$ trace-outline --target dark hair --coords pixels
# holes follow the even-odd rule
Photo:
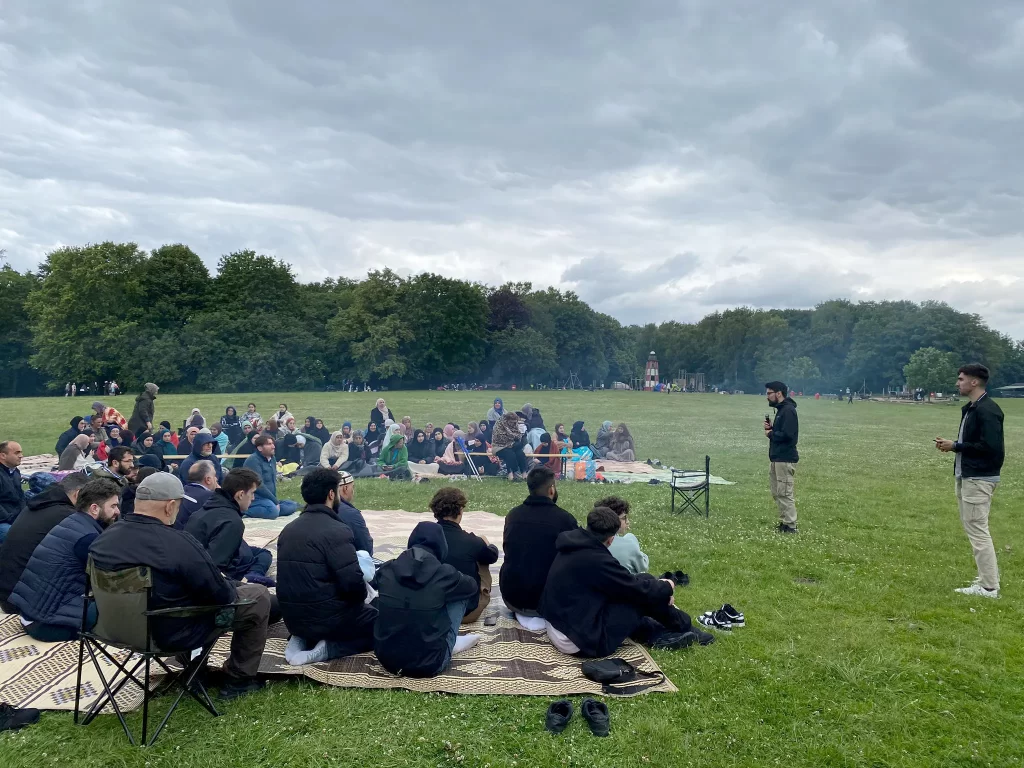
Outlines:
[[[74,472],[64,477],[58,484],[66,493],[71,493],[84,487],[93,478],[80,471]]]
[[[268,442],[273,443],[274,439],[269,435],[265,434],[261,434],[255,439],[254,444],[256,448],[259,448],[268,443]]]
[[[126,455],[131,456],[133,451],[127,446],[116,446],[109,451],[107,464],[110,466],[115,462],[119,462],[123,461]]]
[[[101,505],[110,498],[118,496],[120,491],[119,486],[112,480],[104,478],[89,479],[82,487],[75,506],[78,511],[86,512],[92,504]]]
[[[248,405],[252,405],[255,409],[256,405],[256,404],[252,402],[248,403],[247,406],[248,408]]]
[[[468,499],[461,489],[454,487],[446,487],[438,490],[434,495],[429,503],[429,507],[437,521],[448,518],[452,519],[457,518],[468,503]]]
[[[603,542],[617,533],[621,525],[618,514],[610,508],[602,506],[597,506],[588,514],[587,521],[587,527],[588,531],[597,537]]]
[[[208,460],[201,460],[193,463],[188,472],[188,480],[192,483],[198,483],[209,474],[215,474],[216,472],[213,462]]]
[[[778,381],[771,381],[765,384],[765,389],[774,391],[780,393],[784,396],[788,396],[788,388],[785,383]]]
[[[225,475],[221,484],[222,490],[233,499],[238,492],[244,492],[257,487],[261,485],[261,477],[251,470],[243,468],[237,468],[230,471]]]
[[[549,432],[544,432],[540,437],[540,443],[545,444],[549,444],[551,441],[551,436]]]
[[[97,419],[103,420],[103,416],[101,414],[97,414],[93,413],[89,418],[90,421]]]
[[[555,474],[553,470],[546,466],[542,465],[535,467],[529,471],[526,479],[528,490],[531,495],[542,495],[555,483]]]
[[[610,509],[620,517],[629,514],[631,508],[629,502],[622,498],[617,496],[611,496],[599,500],[594,504],[594,508],[603,507]]]
[[[971,378],[978,378],[983,384],[987,383],[990,377],[990,370],[985,366],[978,363],[973,363],[962,366],[958,370],[958,374],[963,374]]]
[[[13,441],[2,441],[0,444],[0,453],[7,453],[10,445]]]
[[[287,412],[288,407],[286,403],[280,403],[281,406],[282,404]]]
[[[301,486],[301,496],[307,504],[325,504],[328,496],[332,490],[337,494],[341,479],[339,472],[334,469],[318,467],[304,476]]]
[[[137,473],[135,487],[137,487],[143,480],[152,475],[162,470],[152,466],[142,466]]]

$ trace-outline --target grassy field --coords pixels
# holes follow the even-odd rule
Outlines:
[[[218,720],[186,702],[155,747],[143,753],[128,746],[115,718],[106,716],[87,728],[75,728],[69,714],[45,714],[39,725],[0,737],[0,762],[4,767],[57,765],[94,766],[446,766],[901,766],[1020,765],[1024,756],[1024,643],[1021,639],[1024,524],[1021,520],[1024,401],[999,401],[1006,412],[1007,461],[993,506],[992,527],[1002,573],[1003,597],[996,602],[953,594],[975,576],[971,551],[956,514],[951,458],[935,452],[932,437],[956,437],[960,409],[950,406],[799,400],[801,457],[796,486],[801,535],[783,538],[774,531],[777,515],[768,490],[763,397],[629,393],[503,393],[505,403],[518,407],[526,398],[542,409],[547,425],[584,418],[593,438],[602,419],[628,422],[637,440],[639,458],[659,457],[668,464],[699,467],[710,453],[713,472],[738,484],[713,488],[711,519],[671,514],[666,486],[618,486],[633,504],[632,528],[651,557],[651,571],[686,570],[692,586],[677,591],[677,605],[694,614],[731,602],[745,612],[748,624],[705,649],[653,654],[682,692],[610,702],[612,737],[595,740],[579,718],[563,736],[551,737],[541,725],[548,700],[528,697],[464,697],[324,688],[302,681],[272,684],[267,691],[230,704]],[[160,396],[156,416],[177,423],[196,405],[210,418],[254,399],[265,418],[283,397],[298,420],[313,413],[335,429],[344,418],[364,424],[376,394],[293,394]],[[57,435],[93,398],[3,401],[3,439],[17,438],[29,453],[51,451]],[[462,424],[484,416],[493,393],[394,393],[387,398],[397,417],[411,415],[416,425],[453,419]],[[437,486],[360,481],[358,506],[422,511]],[[521,499],[525,486],[495,480],[462,486],[471,496],[471,508],[504,513]],[[608,487],[563,482],[559,502],[581,519]],[[129,416],[133,397],[110,399]],[[286,484],[286,494],[298,499],[296,484]]]

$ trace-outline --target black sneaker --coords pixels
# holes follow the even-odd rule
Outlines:
[[[785,534],[798,534],[798,529],[794,526],[789,526],[784,523],[780,523],[778,529],[780,533]]]
[[[665,572],[658,577],[661,580],[669,580],[674,582],[672,583],[676,583],[675,576],[673,572]]]
[[[681,571],[675,571],[672,576],[673,579],[678,586],[685,587],[689,585],[690,581],[689,575]]]
[[[720,610],[709,611],[697,617],[697,621],[702,627],[723,631],[731,631],[732,625],[728,617]]]
[[[37,709],[23,708],[23,709],[16,708],[5,702],[0,704],[0,731],[13,730],[18,730],[28,725],[38,722],[40,718],[40,711]]]
[[[262,690],[266,685],[266,681],[255,678],[232,679],[221,687],[218,696],[219,700],[228,701],[233,700],[249,694],[255,692]]]
[[[697,642],[702,646],[707,646],[712,644],[717,640],[712,634],[704,632],[693,627],[693,632],[697,638]]]
[[[743,614],[736,609],[730,604],[724,604],[718,613],[724,614],[725,616],[733,627],[745,627],[745,619]]]
[[[553,734],[560,734],[566,729],[570,722],[573,715],[573,705],[571,701],[567,700],[560,700],[552,703],[548,709],[545,718],[545,728]]]
[[[590,698],[585,698],[582,702],[581,707],[582,715],[587,722],[593,735],[601,737],[605,737],[609,735],[610,725],[610,718],[607,705],[600,701]]]
[[[649,643],[650,648],[662,650],[677,650],[686,648],[698,642],[698,638],[696,632],[692,630],[685,632],[664,632],[660,634]]]

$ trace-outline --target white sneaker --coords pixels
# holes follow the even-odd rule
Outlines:
[[[966,595],[984,597],[994,599],[999,599],[999,589],[989,590],[984,588],[978,583],[967,587],[955,589],[955,592]]]

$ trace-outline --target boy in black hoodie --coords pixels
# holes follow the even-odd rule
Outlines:
[[[449,552],[444,532],[438,523],[420,522],[412,531],[405,551],[379,568],[376,575],[379,615],[374,630],[374,649],[379,661],[390,673],[412,677],[433,677],[447,669],[453,655],[473,647],[480,639],[480,635],[470,634],[459,637],[458,631],[470,600],[477,596],[479,588],[475,580],[443,562]]]

